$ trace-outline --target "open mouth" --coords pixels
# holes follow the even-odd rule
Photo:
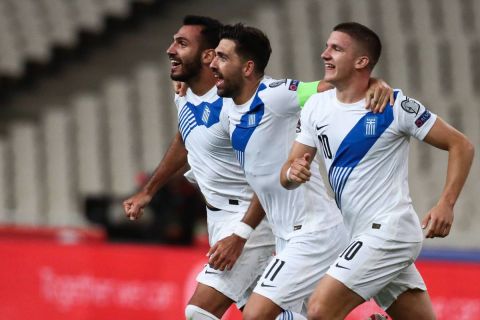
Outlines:
[[[335,69],[335,66],[333,64],[329,63],[325,63],[325,70],[331,70]]]
[[[173,58],[170,59],[171,65],[171,71],[175,71],[176,70],[182,65],[181,61]]]
[[[222,76],[218,73],[214,73],[214,76],[217,80],[215,84],[218,87],[222,86],[224,84],[224,80]]]

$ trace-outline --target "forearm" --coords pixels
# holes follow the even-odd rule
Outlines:
[[[465,183],[472,164],[474,153],[474,145],[465,138],[462,141],[451,147],[449,151],[447,174],[446,182],[441,196],[439,201],[445,201],[448,205],[452,207],[454,206]]]
[[[254,194],[253,198],[247,211],[241,221],[247,224],[254,229],[259,225],[265,216],[265,212],[256,194]]]
[[[152,196],[164,185],[169,181],[172,176],[176,173],[181,170],[186,172],[187,156],[187,152],[183,143],[183,141],[179,132],[177,132],[168,149],[165,155],[151,177],[147,184],[143,187],[143,191],[149,195]]]

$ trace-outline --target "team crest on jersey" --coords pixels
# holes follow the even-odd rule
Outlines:
[[[275,81],[269,84],[270,89],[271,88],[274,88],[279,86],[283,84],[286,84],[287,80],[288,79],[285,79],[281,80]]]
[[[210,116],[210,114],[211,112],[208,106],[205,106],[205,108],[202,115],[202,119],[203,123],[207,124]]]
[[[256,126],[256,115],[254,114],[250,114],[249,116],[248,114],[248,118],[247,125],[248,127],[252,127]]]
[[[290,85],[289,83],[289,87],[288,89],[292,91],[297,91],[298,87],[300,81],[298,80],[291,80]]]
[[[404,98],[406,99],[402,101],[401,104],[402,109],[408,113],[411,113],[417,115],[420,109],[420,105],[414,100],[412,100],[407,97]]]
[[[376,135],[377,119],[376,117],[366,117],[365,122],[365,136],[369,137],[370,136],[374,136]]]
[[[418,128],[422,127],[428,120],[431,116],[431,113],[427,110],[425,110],[421,115],[415,122],[415,123]]]

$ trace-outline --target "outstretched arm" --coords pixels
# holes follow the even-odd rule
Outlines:
[[[184,171],[187,163],[187,153],[181,136],[179,132],[177,132],[170,145],[166,153],[150,179],[140,192],[139,192],[123,202],[124,210],[126,215],[131,221],[141,217],[144,208],[151,200],[153,196],[158,190],[161,187],[166,184],[173,175],[181,170]]]
[[[291,149],[289,156],[287,160],[283,166],[280,173],[280,182],[284,188],[289,189],[295,189],[301,184],[309,181],[311,174],[310,169],[310,165],[314,157],[316,152],[316,148],[305,145],[296,141],[295,141]]]
[[[238,258],[241,254],[244,246],[249,237],[250,233],[259,225],[265,216],[265,212],[262,207],[255,193],[247,211],[242,219],[235,227],[233,233],[225,238],[220,240],[212,246],[207,255],[209,258],[209,264],[212,268],[220,270],[231,270]]]
[[[440,198],[438,202],[428,213],[422,222],[422,228],[428,228],[426,238],[444,237],[449,234],[454,218],[453,208],[464,185],[466,180],[473,160],[474,152],[474,147],[467,137],[438,117],[433,126],[425,138],[425,142],[440,149],[447,150],[449,154],[446,182]]]

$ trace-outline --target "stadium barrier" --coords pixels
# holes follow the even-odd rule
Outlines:
[[[0,319],[18,320],[35,319],[101,320],[154,319],[183,320],[184,307],[195,287],[195,277],[206,261],[206,247],[178,247],[114,244],[101,241],[58,242],[54,236],[51,241],[36,237],[0,236]],[[463,260],[459,261],[433,260],[431,256],[418,262],[417,266],[424,276],[439,319],[480,319],[480,263]],[[373,312],[379,310],[370,302],[356,309],[347,319],[351,320],[364,319]],[[224,318],[228,320],[241,320],[238,310],[232,308]]]

